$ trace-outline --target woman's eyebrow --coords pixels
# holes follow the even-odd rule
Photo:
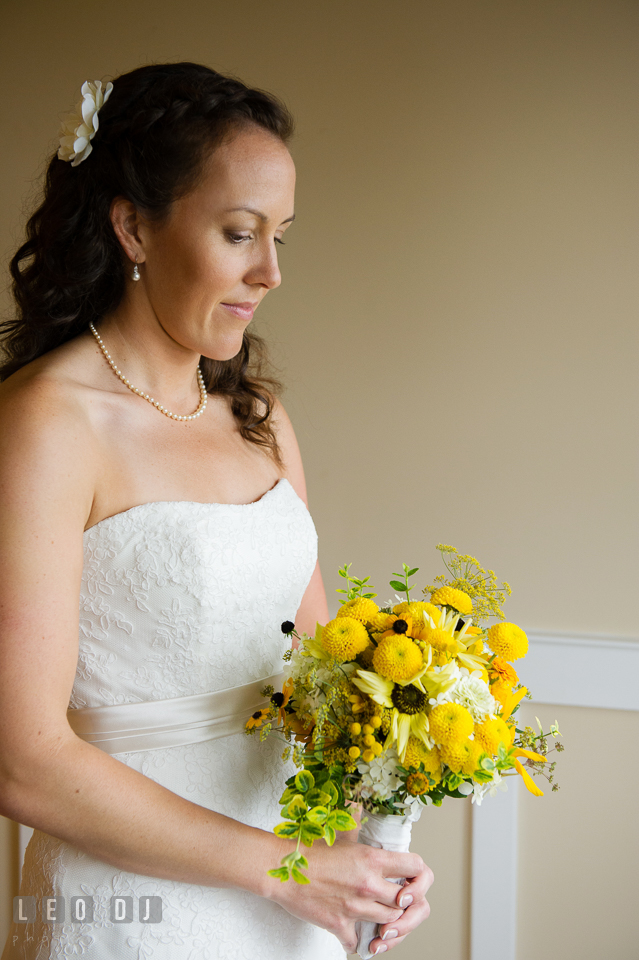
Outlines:
[[[237,212],[241,211],[248,212],[256,216],[264,222],[268,222],[268,217],[263,213],[255,209],[244,206],[240,207],[232,208],[226,211],[226,213]],[[295,213],[292,216],[282,221],[282,223],[286,223],[291,222],[295,219]]]

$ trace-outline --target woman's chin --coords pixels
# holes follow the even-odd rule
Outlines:
[[[201,355],[212,360],[222,362],[230,360],[237,356],[242,347],[243,340],[241,337],[235,342],[226,343],[222,345],[218,344],[214,346],[207,345],[201,350]]]

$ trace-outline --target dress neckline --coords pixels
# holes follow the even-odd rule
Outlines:
[[[83,532],[83,537],[104,524],[142,509],[166,504],[195,505],[205,507],[214,507],[220,509],[244,509],[250,507],[255,507],[261,504],[283,485],[287,485],[293,489],[289,481],[285,478],[279,478],[274,485],[256,500],[244,504],[211,502],[205,501],[173,500],[148,501],[111,515],[97,522]]]

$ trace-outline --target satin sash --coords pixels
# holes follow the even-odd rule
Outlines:
[[[266,706],[268,702],[259,692],[267,685],[273,686],[276,691],[281,690],[284,677],[282,673],[253,682],[224,690],[168,699],[67,710],[67,721],[77,736],[110,754],[134,752],[193,743],[224,737],[244,731],[246,722],[252,714]]]

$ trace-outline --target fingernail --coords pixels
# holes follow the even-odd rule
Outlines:
[[[395,928],[390,930],[386,931],[382,937],[383,942],[384,941],[396,938],[398,936],[398,932]]]
[[[387,951],[387,947],[386,944],[380,944],[377,948],[374,955],[372,956],[376,956],[379,954]]]
[[[410,895],[405,895],[400,898],[399,905],[401,908],[405,908],[409,906],[413,901],[413,897]]]

